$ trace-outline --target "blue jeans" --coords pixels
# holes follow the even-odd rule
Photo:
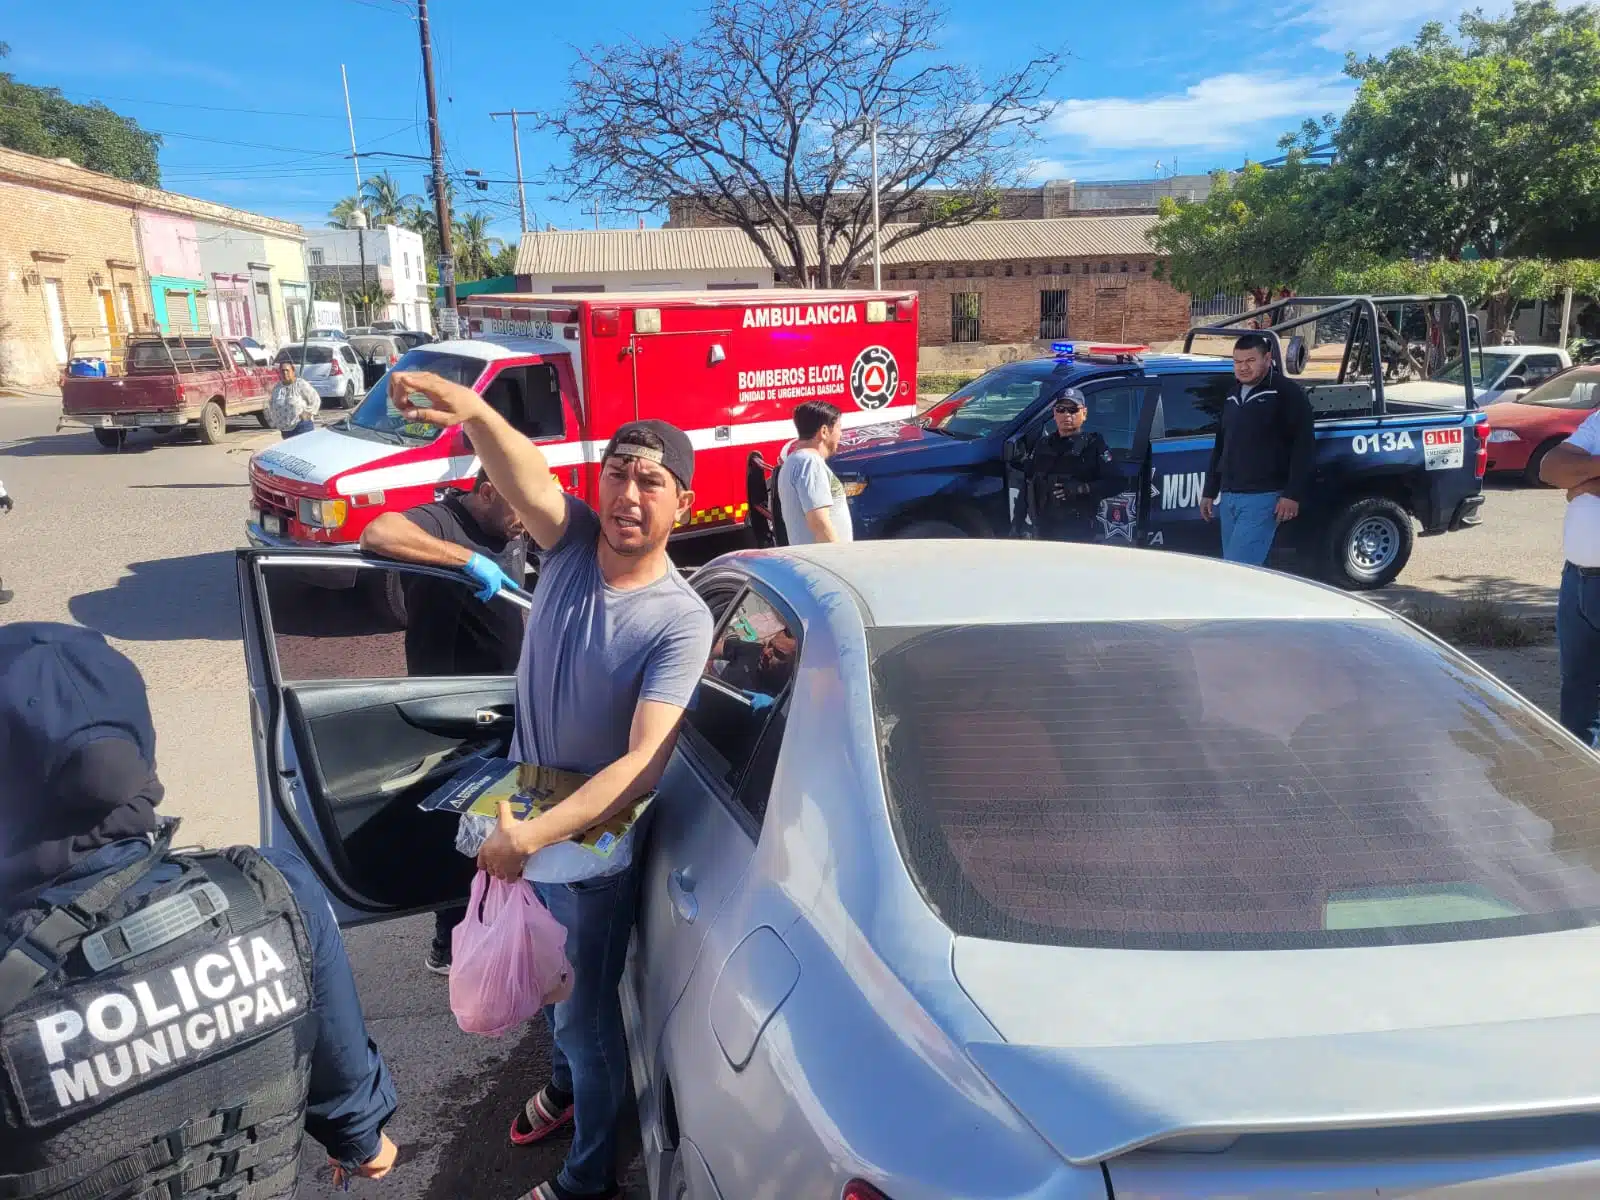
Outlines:
[[[617,1120],[626,1100],[630,1070],[619,992],[628,944],[636,918],[640,863],[617,874],[570,885],[536,884],[539,898],[569,933],[565,951],[573,969],[574,989],[568,1000],[545,1009],[553,1032],[551,1085],[574,1096],[574,1135],[557,1183],[566,1191],[597,1194],[616,1187]]]
[[[1277,527],[1275,508],[1280,494],[1271,492],[1255,493],[1222,492],[1218,500],[1218,515],[1221,525],[1224,560],[1252,565],[1265,565]]]
[[[1557,614],[1557,631],[1561,681],[1559,714],[1561,724],[1588,746],[1597,746],[1597,728],[1600,724],[1600,573],[1585,575],[1570,562],[1565,565],[1560,586]]]
[[[311,418],[303,418],[291,428],[282,432],[282,438],[286,440],[295,436],[313,431],[316,426]]]

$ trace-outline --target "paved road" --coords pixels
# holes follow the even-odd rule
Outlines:
[[[0,477],[18,501],[14,514],[0,518],[0,574],[18,595],[0,618],[76,621],[100,629],[139,665],[150,684],[168,812],[183,817],[185,840],[212,845],[256,839],[257,821],[232,553],[242,539],[247,454],[276,436],[242,429],[221,448],[140,435],[122,454],[102,452],[88,433],[54,433],[55,402],[0,399]],[[383,1200],[443,1200],[470,1195],[511,1199],[545,1177],[559,1152],[510,1151],[503,1128],[544,1071],[547,1051],[541,1025],[503,1042],[461,1035],[449,1015],[446,984],[419,968],[429,923],[415,920],[350,931],[348,942],[375,1036],[393,1068],[404,1103],[391,1131],[403,1148],[402,1163],[389,1180],[359,1189]],[[1534,608],[1552,607],[1559,564],[1560,496],[1552,492],[1496,489],[1485,506],[1485,527],[1470,533],[1421,541],[1404,581],[1408,589],[1462,593],[1486,587]],[[311,1198],[331,1195],[318,1155],[307,1153],[317,1168],[300,1193]]]

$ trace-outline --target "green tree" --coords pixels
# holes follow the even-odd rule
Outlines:
[[[346,228],[353,213],[358,209],[360,201],[358,196],[347,196],[339,201],[329,212],[328,226],[334,228]]]
[[[508,244],[503,246],[490,260],[487,271],[488,277],[510,276],[516,274],[516,269],[518,250],[518,244]]]
[[[1345,72],[1361,84],[1333,139],[1339,156],[1330,191],[1338,215],[1330,239],[1383,256],[1462,258],[1600,253],[1600,48],[1600,11],[1588,4],[1564,10],[1547,0],[1519,0],[1509,16],[1495,21],[1474,13],[1461,18],[1457,39],[1437,23],[1426,24],[1414,43],[1362,61],[1349,55]]]
[[[499,249],[504,246],[503,239],[488,234],[488,218],[481,213],[472,212],[453,222],[453,250],[457,265],[457,279],[464,282],[485,278],[490,275],[490,263]]]
[[[1215,172],[1211,192],[1203,201],[1187,202],[1164,198],[1149,241],[1164,258],[1157,265],[1158,276],[1168,278],[1179,289],[1197,295],[1250,293],[1263,305],[1273,293],[1296,289],[1325,249],[1318,238],[1307,233],[1317,227],[1327,169],[1307,161],[1306,152],[1329,126],[1310,122],[1302,133],[1287,141],[1285,164],[1274,169],[1251,163],[1238,172]]]
[[[158,152],[162,144],[162,136],[144,131],[135,120],[119,115],[101,103],[79,104],[67,101],[57,89],[19,83],[10,73],[0,72],[0,146],[48,158],[66,157],[82,167],[153,188],[160,185]],[[0,41],[0,59],[9,56],[9,47]]]
[[[1326,277],[1325,285],[1340,293],[1367,293],[1385,295],[1430,294],[1461,294],[1470,308],[1486,313],[1484,338],[1491,343],[1497,341],[1518,304],[1525,301],[1554,299],[1570,286],[1578,296],[1600,296],[1600,260],[1548,260],[1532,258],[1475,259],[1455,260],[1442,258],[1427,260],[1404,259],[1336,269]]]
[[[372,225],[401,224],[401,218],[408,208],[421,203],[421,198],[415,194],[403,192],[398,183],[387,169],[367,178],[362,185],[361,202]]]

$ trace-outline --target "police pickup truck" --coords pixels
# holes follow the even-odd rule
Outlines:
[[[1470,372],[1448,369],[1463,356],[1476,355],[1466,309],[1459,297],[1339,297],[1287,301],[1189,332],[1184,353],[1149,353],[1137,346],[1056,343],[1054,357],[999,366],[908,422],[851,429],[831,464],[848,494],[857,538],[1007,536],[1014,530],[1029,455],[1050,422],[1053,399],[1068,385],[1083,391],[1088,403],[1087,428],[1102,433],[1113,453],[1110,469],[1125,482],[1121,492],[1100,503],[1092,536],[1098,541],[1219,555],[1219,524],[1201,518],[1200,503],[1219,414],[1233,382],[1231,358],[1190,352],[1198,335],[1226,340],[1255,327],[1269,334],[1279,366],[1302,384],[1317,416],[1314,482],[1297,518],[1281,528],[1275,550],[1292,553],[1297,567],[1350,589],[1376,588],[1396,579],[1411,553],[1415,533],[1438,534],[1478,523],[1489,430],[1486,417],[1474,405]],[[1398,334],[1413,326],[1428,330],[1432,342],[1408,343]],[[1430,319],[1417,318],[1417,307],[1429,305]]]

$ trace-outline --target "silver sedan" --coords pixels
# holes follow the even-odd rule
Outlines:
[[[1600,821],[1600,760],[1492,677],[1382,607],[1295,579],[1202,559],[1040,543],[902,541],[727,555],[693,577],[719,619],[716,644],[655,808],[624,999],[652,1194],[676,1198],[790,1198],[1418,1196],[1591,1197],[1600,1193]],[[293,597],[328,556],[246,550],[240,573],[263,768],[267,840],[289,839],[319,866],[349,920],[438,904],[450,850],[418,851],[415,798],[464,746],[493,738],[510,680],[404,677],[403,635],[342,617],[321,633]]]

